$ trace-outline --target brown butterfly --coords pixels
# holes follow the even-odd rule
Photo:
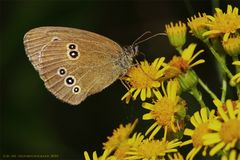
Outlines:
[[[127,47],[122,47],[115,42],[105,37],[95,33],[83,30],[64,27],[41,27],[30,30],[24,37],[24,43],[26,52],[29,59],[37,71],[38,71],[41,78],[44,82],[47,89],[59,99],[70,104],[75,105],[80,104],[88,96],[101,91],[119,78],[126,74],[127,70],[132,66],[133,57],[137,55],[138,51],[138,46],[134,44]]]

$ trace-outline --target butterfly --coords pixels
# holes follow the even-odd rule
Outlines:
[[[89,96],[102,91],[105,88],[121,77],[125,75],[133,63],[133,59],[138,53],[138,45],[135,43],[126,47],[122,47],[117,43],[110,39],[101,35],[88,31],[79,29],[64,27],[38,27],[27,32],[24,37],[24,44],[26,53],[30,61],[40,76],[48,90],[59,99],[72,105],[78,105]]]

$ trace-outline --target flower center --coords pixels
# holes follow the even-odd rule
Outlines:
[[[174,56],[172,60],[169,63],[170,68],[165,71],[165,73],[166,77],[170,77],[169,78],[178,76],[179,74],[184,73],[188,70],[189,66],[188,61],[184,60],[183,58],[178,56]]]
[[[154,106],[154,108],[151,112],[151,113],[156,120],[159,125],[168,126],[170,128],[172,122],[172,118],[174,115],[174,109],[175,103],[171,101],[168,97],[163,97],[163,98],[156,102]]]
[[[167,146],[159,141],[145,141],[142,143],[143,144],[139,146],[138,151],[142,156],[143,159],[152,159],[152,157],[156,157],[160,155],[164,155],[167,148],[166,148]]]
[[[148,69],[147,70],[148,72],[143,71],[140,67],[134,67],[130,69],[128,74],[131,78],[132,80],[130,81],[131,85],[135,88],[140,88],[155,87],[157,82],[158,83],[159,83],[160,86],[160,83],[156,81],[155,74],[156,76],[157,70],[153,69],[154,68]]]
[[[193,136],[192,134],[193,145],[195,148],[203,145],[203,143],[202,136],[206,134],[207,133],[209,133],[208,124],[209,123],[203,123],[199,125],[194,131]]]
[[[234,119],[232,119],[228,121],[223,123],[220,131],[220,137],[222,138],[225,143],[229,143],[233,141],[235,139],[240,139],[240,131],[239,133],[240,127],[240,120]]]

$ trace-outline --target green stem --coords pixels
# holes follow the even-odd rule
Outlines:
[[[230,80],[233,76],[229,69],[227,67],[225,63],[225,61],[215,50],[210,44],[209,42],[205,42],[212,53],[213,55],[216,59],[220,65],[221,67],[227,75]]]
[[[236,87],[238,99],[240,99],[240,85],[236,85]],[[240,66],[238,65],[235,66],[236,73],[239,73],[240,71]],[[238,56],[234,56],[232,57],[233,61],[239,61],[239,60]]]
[[[194,98],[198,101],[201,107],[201,108],[206,107],[205,102],[203,101],[201,92],[198,90],[196,86],[191,89],[190,94],[192,94]]]
[[[221,101],[224,102],[225,102],[226,99],[227,87],[226,75],[224,79],[223,77],[222,84],[222,90]]]
[[[198,82],[205,91],[210,95],[212,99],[218,99],[214,92],[212,92],[206,84],[198,77]]]
[[[221,100],[224,104],[226,98],[227,90],[227,81],[226,72],[224,72],[224,71],[220,69],[220,71],[219,69],[221,76],[220,74],[222,81],[222,89]],[[225,54],[221,54],[223,55],[221,57],[224,63],[225,65],[226,63],[226,61]]]

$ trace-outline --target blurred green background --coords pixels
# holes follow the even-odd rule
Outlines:
[[[41,26],[62,26],[79,28],[95,32],[110,38],[122,45],[126,45],[130,44],[145,31],[150,31],[153,33],[164,32],[164,25],[170,21],[177,22],[179,19],[186,23],[186,18],[198,12],[212,13],[212,5],[217,5],[217,1],[201,0],[170,0],[148,1],[109,1],[45,0],[1,0],[1,29],[0,42],[1,90],[1,97],[0,101],[1,105],[0,144],[0,160],[4,155],[11,154],[55,154],[59,155],[59,159],[83,159],[83,151],[87,149],[90,153],[96,150],[101,153],[102,142],[107,141],[106,137],[111,135],[113,129],[117,127],[121,123],[127,123],[137,118],[141,119],[141,115],[145,112],[138,103],[134,102],[127,105],[120,100],[122,96],[126,91],[119,81],[118,81],[100,93],[89,97],[82,103],[78,106],[71,106],[58,100],[45,89],[44,85],[25,54],[23,43],[23,37],[26,32],[33,28]],[[150,61],[159,56],[166,56],[168,60],[176,51],[170,46],[166,37],[158,37],[141,44],[140,49]],[[196,67],[197,71],[200,75],[204,75],[203,79],[208,81],[213,90],[218,90],[220,86],[216,81],[215,75],[209,74],[206,77],[206,72],[214,72],[214,68],[207,67],[214,63],[210,60],[200,68]],[[150,123],[140,121],[140,125],[137,127],[139,131],[143,131],[148,127]],[[192,98],[186,95],[188,99],[189,104],[195,106],[199,106]],[[225,10],[226,6],[226,1],[218,1],[220,6]],[[205,54],[204,59],[209,59],[212,57]],[[239,6],[239,1],[233,1],[232,3]],[[190,38],[188,40],[198,41]],[[144,58],[140,55],[138,59]]]

